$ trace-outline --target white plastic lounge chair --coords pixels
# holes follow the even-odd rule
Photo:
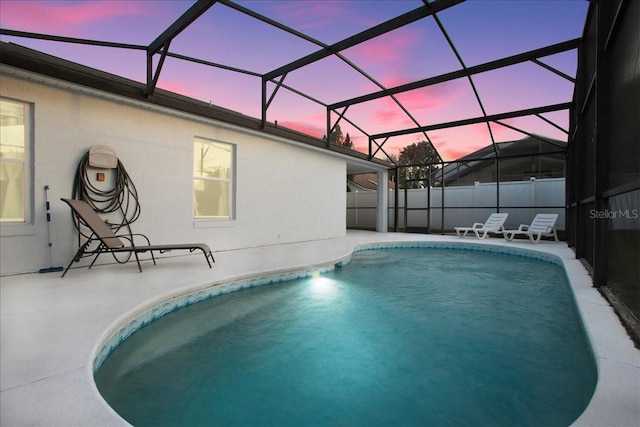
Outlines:
[[[508,216],[508,213],[492,213],[485,223],[475,223],[470,227],[454,227],[458,236],[463,238],[466,237],[469,232],[473,232],[478,239],[485,239],[489,233],[500,234],[504,232],[504,224]]]
[[[174,250],[187,250],[191,252],[198,250],[202,251],[210,268],[215,261],[208,245],[201,243],[173,244],[165,245],[150,245],[148,238],[140,234],[115,235],[102,219],[89,204],[82,200],[68,199],[60,199],[70,206],[75,216],[91,230],[92,234],[80,247],[64,271],[61,277],[64,277],[73,263],[78,262],[84,257],[95,256],[89,267],[90,269],[102,253],[128,253],[134,255],[140,272],[142,271],[138,253],[150,252],[154,264],[156,263],[153,251],[162,253]],[[133,241],[133,236],[139,236],[145,240],[145,245],[136,245]],[[95,249],[90,249],[94,243],[98,244]],[[123,243],[123,239],[127,240],[128,244]]]
[[[534,243],[538,243],[542,237],[553,237],[557,243],[559,240],[556,233],[555,224],[559,214],[537,214],[530,225],[522,224],[519,226],[517,230],[506,230],[503,235],[507,241],[512,241],[516,235],[526,235]]]

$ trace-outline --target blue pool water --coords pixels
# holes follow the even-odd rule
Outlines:
[[[135,426],[375,426],[463,426],[567,426],[585,409],[595,388],[597,375],[594,360],[562,268],[549,262],[505,254],[449,249],[401,248],[357,252],[347,266],[321,276],[259,287],[227,294],[170,313],[133,334],[109,356],[94,377],[103,397],[122,417]]]

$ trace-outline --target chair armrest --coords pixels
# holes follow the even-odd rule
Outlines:
[[[484,224],[482,223],[474,223],[472,227],[473,228],[482,228]]]
[[[529,227],[529,225],[525,224],[520,224],[518,228],[518,231],[527,231]]]
[[[129,241],[131,245],[135,247],[136,245],[134,241],[134,236],[142,237],[141,238],[145,241],[147,246],[149,246],[150,242],[149,238],[145,235],[140,233],[131,233],[133,234],[128,234],[118,235],[117,237],[125,239]]]

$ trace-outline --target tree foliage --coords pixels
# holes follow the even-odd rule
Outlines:
[[[353,144],[350,137],[349,133],[347,133],[341,145],[342,145],[348,148],[353,148]]]
[[[336,124],[330,135],[330,143],[332,144],[344,146],[348,148],[353,148],[353,143],[348,132],[345,137],[342,131],[339,124]],[[326,141],[326,135],[324,135],[322,139]]]
[[[423,140],[417,143],[414,143],[403,148],[400,152],[399,159],[399,163],[403,165],[422,165],[440,162],[440,159],[437,153],[433,147],[429,142]]]
[[[398,160],[398,165],[405,166],[400,168],[400,184],[406,183],[406,188],[420,188],[429,184],[428,179],[432,172],[438,169],[438,165],[434,164],[440,161],[440,157],[430,142],[424,140],[417,143],[414,143],[403,148],[400,152]],[[413,180],[423,180],[421,181],[411,181]]]

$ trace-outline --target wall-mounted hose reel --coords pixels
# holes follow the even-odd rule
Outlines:
[[[131,235],[130,224],[137,220],[140,214],[140,206],[136,188],[129,175],[113,149],[104,145],[93,145],[84,155],[79,163],[74,180],[72,198],[85,201],[98,213],[104,218],[107,225],[117,233],[119,229],[126,228],[126,234]],[[79,240],[83,236],[88,239],[88,231],[77,218],[73,218],[79,233]]]

